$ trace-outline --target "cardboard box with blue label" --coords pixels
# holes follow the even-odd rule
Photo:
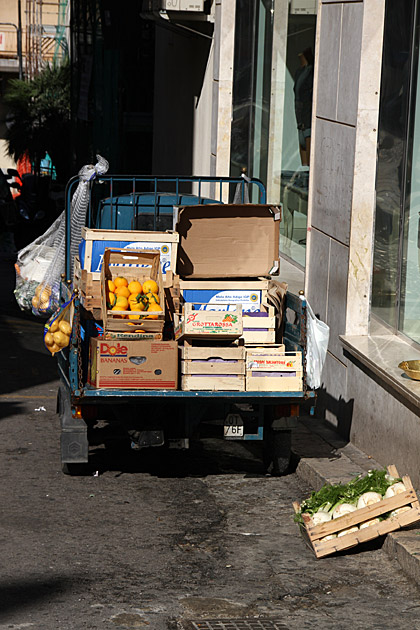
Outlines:
[[[202,310],[234,310],[236,304],[241,304],[243,312],[256,312],[261,311],[261,306],[267,302],[267,293],[269,285],[269,279],[258,279],[246,281],[246,280],[190,281],[180,281],[180,288],[183,299],[186,303],[194,303]]]
[[[99,280],[103,261],[104,252],[106,248],[137,250],[156,250],[160,253],[161,271],[164,277],[168,271],[174,272],[176,264],[177,250],[179,239],[179,234],[172,232],[123,231],[82,228],[82,239],[79,245],[79,258],[82,269],[92,273],[94,280]]]

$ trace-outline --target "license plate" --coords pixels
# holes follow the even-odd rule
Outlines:
[[[224,438],[239,438],[243,437],[244,433],[244,427],[242,417],[238,414],[228,414],[225,420],[224,429]]]

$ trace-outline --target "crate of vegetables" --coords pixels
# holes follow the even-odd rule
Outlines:
[[[159,252],[142,250],[138,251],[105,249],[101,274],[102,316],[104,332],[149,332],[162,333],[165,319],[165,304]]]
[[[293,505],[295,512],[295,520],[300,526],[305,539],[317,558],[323,557],[338,551],[344,550],[412,524],[420,520],[420,505],[409,476],[399,477],[396,467],[392,465],[387,469],[370,471],[364,476],[360,475],[347,484],[324,485],[318,492],[313,492],[311,496],[300,504],[296,502]]]

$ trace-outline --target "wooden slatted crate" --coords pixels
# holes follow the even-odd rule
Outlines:
[[[420,520],[420,505],[409,476],[403,476],[402,480],[406,488],[406,491],[338,518],[315,526],[310,514],[301,514],[305,525],[300,525],[305,541],[312,550],[317,558],[324,557],[333,553],[354,547],[361,543],[369,541],[417,522]],[[358,527],[363,523],[400,508],[408,508],[408,509],[375,524],[370,525],[362,529],[326,540],[326,537],[335,536],[340,532],[354,527]],[[388,470],[389,474],[397,478],[399,477],[397,469],[394,465],[389,465]],[[296,513],[300,511],[300,504],[294,501],[293,506]]]
[[[214,346],[210,347],[196,346],[185,346],[180,348],[181,360],[181,388],[185,391],[203,390],[218,391],[245,391],[245,348],[241,346]]]
[[[159,305],[161,310],[150,313],[146,311],[134,313],[140,317],[135,320],[125,319],[129,311],[116,311],[108,309],[106,291],[102,289],[102,318],[104,333],[109,331],[130,332],[136,331],[162,333],[165,319],[165,301],[159,255],[157,251],[137,250],[119,250],[105,249],[101,274],[101,288],[108,287],[108,281],[120,275],[124,276],[128,282],[136,279],[141,283],[150,278],[157,283],[159,290]]]
[[[242,337],[244,341],[245,345],[266,345],[275,344],[276,340],[276,319],[274,307],[267,304],[261,304],[260,310],[255,312],[243,312],[243,333]]]
[[[246,391],[301,391],[303,387],[302,352],[293,352],[279,353],[276,347],[271,350],[269,346],[264,349],[264,354],[259,350],[254,353],[252,349],[247,349],[246,362]]]

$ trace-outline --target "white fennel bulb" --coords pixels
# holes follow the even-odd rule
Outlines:
[[[363,529],[380,523],[380,519],[378,518],[373,518],[375,519],[371,519],[360,524],[360,529]]]
[[[377,492],[370,491],[363,494],[359,497],[357,504],[357,509],[360,509],[376,503],[382,500],[382,495]]]
[[[341,503],[343,504],[339,504],[334,510],[333,513],[332,518],[335,519],[355,511],[357,508],[353,505],[346,503]]]
[[[403,513],[408,511],[411,509],[410,506],[403,506],[403,507],[393,510],[390,515],[391,517],[396,516]]]
[[[326,541],[331,540],[336,538],[338,536],[335,534],[330,534],[320,539],[320,541]]]
[[[398,482],[394,484],[390,486],[389,486],[385,493],[384,497],[386,498],[390,498],[396,495],[406,491],[406,490],[405,486],[403,482]]]
[[[312,519],[315,525],[317,525],[330,521],[332,517],[330,513],[320,510],[312,515]]]
[[[347,534],[353,533],[359,531],[359,527],[355,526],[348,529],[340,531],[337,535],[338,538]]]

